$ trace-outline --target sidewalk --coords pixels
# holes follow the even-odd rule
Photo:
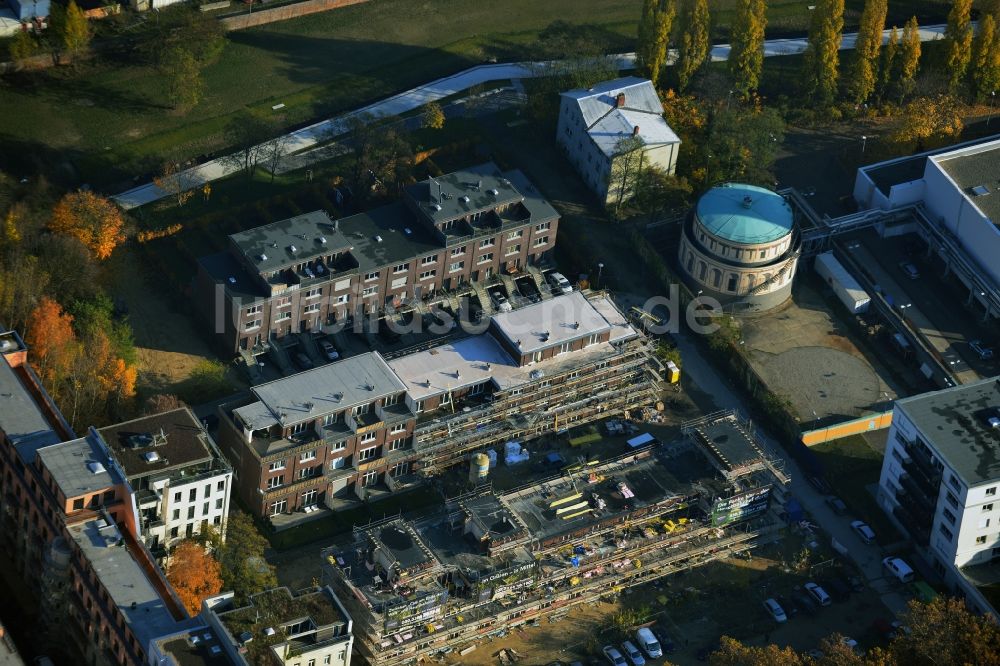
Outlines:
[[[474,86],[497,80],[532,78],[545,75],[546,71],[558,65],[561,61],[542,61],[480,65],[412,89],[340,116],[322,121],[289,134],[286,151],[289,155],[306,150],[345,134],[348,120],[354,117],[367,114],[376,117],[401,115],[425,105],[454,95]],[[189,189],[200,188],[206,183],[223,178],[238,170],[228,158],[218,158],[182,172],[179,176]],[[123,208],[131,209],[159,200],[169,194],[151,182],[111,197]],[[807,42],[806,38],[769,40],[765,42],[764,57],[772,57],[800,54],[806,50]],[[943,38],[944,24],[920,28],[920,41],[934,41]],[[627,53],[610,56],[618,70],[626,70],[635,68],[635,53]],[[724,61],[729,58],[730,47],[727,43],[712,47],[711,61]],[[844,34],[841,50],[853,50],[856,40],[856,33]],[[672,64],[678,54],[672,49],[668,58],[668,64]],[[883,42],[888,42],[889,30],[883,33]]]

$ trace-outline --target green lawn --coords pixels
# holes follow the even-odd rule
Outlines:
[[[882,543],[890,543],[902,538],[876,502],[874,497],[865,486],[878,483],[882,464],[882,454],[871,447],[862,436],[857,435],[809,447],[822,463],[825,478],[838,496],[845,502],[851,514],[867,522],[874,530]]]
[[[229,43],[220,60],[205,70],[206,98],[188,115],[176,115],[165,101],[164,83],[150,67],[100,61],[4,81],[0,102],[5,124],[0,133],[0,166],[18,173],[43,172],[51,179],[69,185],[84,182],[114,190],[128,185],[132,177],[157,170],[165,159],[182,159],[223,149],[221,131],[231,114],[248,107],[270,114],[272,104],[285,103],[277,120],[283,127],[297,126],[353,108],[484,61],[518,59],[536,55],[540,32],[556,20],[589,25],[588,42],[611,52],[631,49],[642,0],[511,0],[499,6],[471,0],[373,0],[369,3],[228,34]],[[770,0],[771,32],[802,31],[809,16],[802,0]],[[712,3],[717,31],[722,34],[731,17],[735,0],[717,0]],[[933,10],[944,5],[944,0],[896,1],[893,12]],[[862,0],[849,0],[848,24],[853,23]]]

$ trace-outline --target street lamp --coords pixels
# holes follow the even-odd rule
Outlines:
[[[862,135],[861,140],[862,138],[862,156],[864,155],[866,147],[867,136],[866,135]]]
[[[600,287],[600,283],[602,272],[604,267],[604,263],[598,263],[598,268],[599,270],[598,274],[597,283],[596,285],[599,290]]]
[[[989,127],[992,117],[996,91],[995,90],[990,92],[990,108],[988,118],[986,123],[986,127]]]

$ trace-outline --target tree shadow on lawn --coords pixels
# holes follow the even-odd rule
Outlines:
[[[105,159],[95,154],[72,148],[57,148],[38,141],[29,141],[0,131],[0,170],[11,174],[18,178],[31,178],[43,176],[53,185],[66,189],[72,189],[87,181],[87,174],[102,174],[111,181],[127,177],[120,170],[120,164]]]
[[[21,79],[25,91],[71,109],[75,106],[96,107],[110,111],[141,113],[159,109],[169,110],[173,107],[151,102],[139,96],[113,89],[95,82],[95,75],[81,72],[66,72],[56,69],[32,73],[29,80]]]

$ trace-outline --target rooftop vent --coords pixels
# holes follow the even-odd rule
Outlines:
[[[233,276],[229,276],[228,279],[229,284],[234,285],[235,285],[237,281],[235,277]]]
[[[638,136],[640,133],[640,126],[636,125],[633,128],[632,136]]]
[[[210,653],[214,656],[219,656],[222,652],[222,648],[218,645],[212,645],[210,649]]]
[[[489,190],[490,194],[495,197],[499,196],[499,192],[496,188]]]
[[[268,636],[272,636],[276,634],[276,630],[272,627],[266,627],[264,634]]]
[[[463,195],[460,199],[462,200],[461,201],[465,203],[469,203],[470,201],[470,197],[466,195]]]
[[[375,237],[375,241],[379,243],[383,242],[383,238],[379,235],[376,235]]]
[[[616,102],[615,104],[616,108],[621,108],[625,106],[625,92],[619,92],[616,97]]]
[[[297,252],[297,249],[295,245],[290,245],[289,248],[290,252],[294,254],[295,253]]]
[[[992,428],[996,429],[1000,429],[1000,419],[996,416],[992,416],[987,419],[988,425]]]
[[[95,475],[106,472],[105,468],[102,463],[94,461],[87,463],[87,467],[90,472]]]
[[[335,401],[340,402],[343,398],[343,393],[341,392],[335,392],[332,397]]]
[[[749,195],[745,195],[742,202],[743,207],[748,209],[752,207],[753,201],[752,197]]]
[[[972,188],[971,191],[972,195],[977,197],[982,196],[988,195],[990,192],[986,185],[979,185]]]
[[[245,631],[240,634],[238,638],[241,644],[245,644],[253,641],[253,635],[249,631]]]
[[[160,457],[158,453],[154,451],[144,453],[144,457],[147,463],[153,463],[159,461]]]
[[[268,258],[266,254],[262,253],[260,256],[260,261],[265,262],[266,262]]]
[[[404,233],[407,235],[412,235],[413,232],[412,231],[409,227],[405,228],[404,229]]]
[[[431,205],[431,208],[436,211],[440,211],[443,209],[442,208],[438,203],[437,205],[436,203]]]
[[[138,433],[129,436],[127,441],[132,448],[141,448],[150,446],[154,444],[154,439],[152,433]]]
[[[318,240],[321,244],[325,244],[327,243],[327,239],[323,236],[320,236]]]
[[[374,391],[376,387],[373,383],[369,381],[365,385],[366,390],[370,391]]]

